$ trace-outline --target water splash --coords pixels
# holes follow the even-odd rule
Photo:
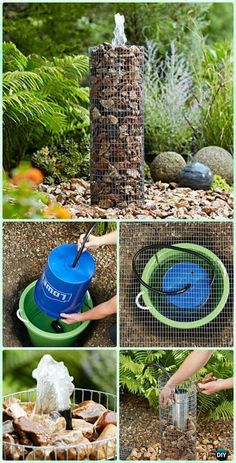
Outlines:
[[[57,362],[49,355],[44,355],[41,359],[36,369],[32,372],[32,376],[37,382],[35,412],[38,413],[49,413],[53,411],[64,411],[70,409],[70,396],[74,390],[74,386],[72,382],[73,378],[69,374],[68,370],[65,366],[63,362]]]
[[[112,45],[115,46],[121,46],[125,45],[127,41],[126,36],[124,30],[124,26],[125,20],[124,16],[118,13],[116,14],[115,15],[115,27],[113,35],[114,35],[112,42]]]

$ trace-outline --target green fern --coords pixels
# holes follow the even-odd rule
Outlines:
[[[228,421],[232,419],[233,419],[234,413],[234,408],[233,401],[226,400],[222,402],[215,408],[216,409],[210,411],[207,417],[207,421],[215,421],[221,419]]]
[[[24,56],[13,43],[4,43],[3,48],[4,59],[3,92],[4,129],[4,167],[8,170],[19,162],[31,145],[41,141],[45,145],[46,138],[58,137],[66,133],[72,132],[89,126],[88,100],[88,88],[80,88],[79,81],[88,73],[88,58],[84,56],[67,56],[61,59],[55,58],[51,61],[36,55]]]

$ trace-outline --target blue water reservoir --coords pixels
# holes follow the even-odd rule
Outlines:
[[[71,313],[78,312],[82,309],[87,289],[96,270],[96,266],[94,258],[87,250],[83,251],[78,263],[74,269],[72,266],[77,253],[77,244],[62,244],[52,250],[48,257],[47,263],[44,272],[38,280],[35,287],[34,298],[38,307],[49,316],[59,320],[61,313]]]
[[[177,291],[185,287],[189,284],[192,286],[189,289],[182,293],[174,295],[167,295],[165,296],[168,302],[181,309],[196,309],[204,304],[210,295],[211,287],[211,280],[206,270],[201,266],[193,262],[181,262],[175,264],[171,267],[168,270],[165,274],[163,280],[163,290],[167,292],[173,291]]]

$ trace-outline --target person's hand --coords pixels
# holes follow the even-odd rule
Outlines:
[[[86,243],[85,244],[85,248],[94,248],[94,249],[102,245],[103,243],[103,241],[101,236],[90,235]],[[83,242],[83,240],[85,236],[85,234],[81,234],[79,239],[78,242],[78,249],[80,248]]]
[[[60,315],[61,318],[64,323],[69,324],[81,322],[88,320],[97,320],[102,319],[108,316],[112,315],[116,313],[116,296],[113,296],[111,299],[105,302],[100,304],[92,309],[82,313],[74,313],[70,314],[62,313]]]
[[[71,324],[85,321],[84,315],[87,313],[74,313],[70,314],[62,313],[60,315],[62,321],[67,324]]]
[[[203,394],[208,395],[213,394],[225,389],[226,384],[225,383],[226,380],[222,379],[216,379],[218,380],[211,381],[204,384],[200,383],[196,383]]]
[[[174,387],[167,384],[166,384],[160,393],[160,406],[163,407],[168,407],[174,404],[175,400],[175,389]]]

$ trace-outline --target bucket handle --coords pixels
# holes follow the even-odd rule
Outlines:
[[[147,307],[140,304],[139,300],[142,295],[143,297],[143,292],[139,292],[137,296],[136,297],[135,302],[138,308],[142,310],[150,310],[150,307]]]
[[[29,321],[23,318],[21,314],[21,309],[19,308],[16,312],[16,314],[19,320],[21,320],[25,325],[29,324]]]

